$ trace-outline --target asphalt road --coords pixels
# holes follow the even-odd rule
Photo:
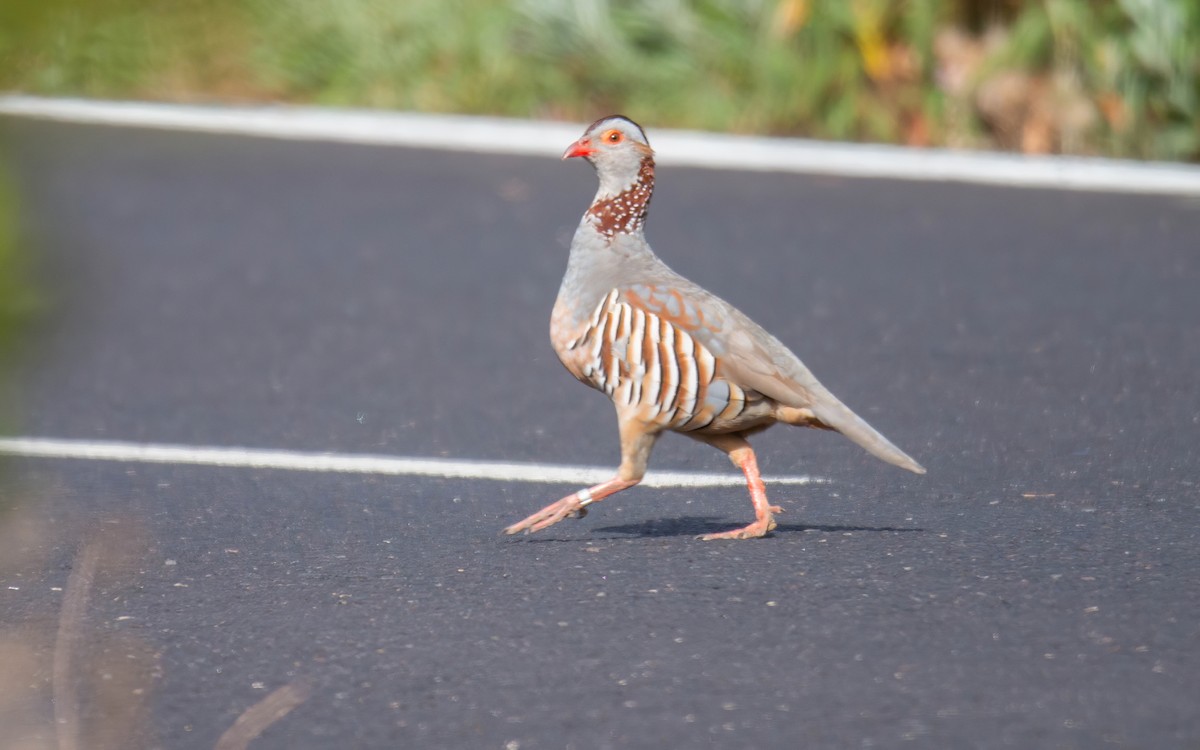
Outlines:
[[[919,478],[877,462],[837,435],[777,428],[754,441],[767,474],[815,473],[829,484],[767,489],[787,511],[770,539],[702,544],[694,535],[747,522],[752,512],[743,490],[632,490],[538,536],[502,538],[498,530],[575,488],[568,486],[6,458],[10,509],[0,545],[0,654],[11,667],[0,698],[7,739],[53,736],[52,698],[90,747],[213,748],[244,711],[273,693],[270,727],[224,748],[505,748],[1198,748],[1200,740],[1200,200],[704,170],[661,169],[647,233],[669,264],[733,302],[789,344],[834,392],[930,470]],[[1,120],[52,306],[21,374],[22,435],[615,466],[616,430],[607,399],[575,383],[553,359],[547,324],[571,231],[595,188],[586,165],[531,158],[265,140]],[[679,437],[660,442],[655,468],[723,471],[724,456]]]

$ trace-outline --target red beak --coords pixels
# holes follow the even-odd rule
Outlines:
[[[567,148],[562,157],[564,160],[569,158],[578,157],[587,157],[597,152],[596,149],[588,138],[585,137],[580,139]]]

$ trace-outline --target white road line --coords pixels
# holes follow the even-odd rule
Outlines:
[[[927,181],[946,181],[1092,191],[1200,195],[1200,166],[1074,157],[1018,155],[741,136],[653,129],[651,135],[660,163],[718,169],[804,173]],[[0,95],[0,115],[85,123],[236,134],[283,139],[313,140],[558,157],[565,146],[577,137],[584,125],[483,117],[281,106],[203,106],[33,97],[21,95]]]
[[[15,437],[0,439],[0,454],[25,457],[270,469],[320,472],[377,474],[555,484],[595,484],[612,478],[616,467],[600,467],[399,457],[377,455],[324,453],[227,447],[150,444],[110,441],[88,441],[46,438]],[[744,486],[744,477],[733,473],[726,474],[650,471],[642,482],[643,486],[665,488],[687,488]],[[826,483],[830,480],[804,475],[765,477],[766,483],[796,485]]]

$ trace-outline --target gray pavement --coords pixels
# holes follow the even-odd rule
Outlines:
[[[671,266],[739,306],[792,347],[837,395],[930,470],[919,478],[880,463],[835,434],[777,428],[754,440],[766,473],[823,475],[830,484],[767,489],[787,511],[772,538],[746,543],[698,543],[694,535],[746,522],[752,513],[742,490],[631,490],[535,537],[500,538],[499,530],[575,487],[13,458],[1,462],[18,511],[9,511],[9,552],[0,556],[0,652],[23,642],[30,675],[0,697],[13,737],[51,734],[54,643],[76,643],[70,674],[88,747],[212,748],[247,708],[288,684],[296,706],[249,743],[252,748],[396,747],[549,748],[775,747],[1194,748],[1200,745],[1200,293],[1200,201],[1193,199],[661,168],[647,233]],[[590,169],[553,160],[88,127],[0,119],[53,307],[21,372],[22,435],[557,463],[616,464],[615,424],[607,399],[575,383],[556,361],[547,341],[548,318],[571,232],[595,187]],[[723,471],[724,456],[679,437],[661,441],[655,468]],[[97,569],[78,632],[62,629],[63,597],[93,560]]]

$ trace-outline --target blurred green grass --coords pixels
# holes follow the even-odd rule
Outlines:
[[[0,87],[29,93],[183,101],[279,101],[377,108],[583,119],[619,110],[652,125],[833,139],[1178,160],[1200,160],[1200,0],[905,0],[507,0],[178,0],[44,0],[13,4],[0,13]]]
[[[45,302],[41,290],[35,283],[32,253],[21,231],[19,217],[19,197],[7,169],[4,149],[0,146],[0,434],[11,431],[14,426],[18,400],[13,381],[19,356],[28,344],[31,325],[44,309]],[[0,490],[0,511],[4,505],[4,493]]]

